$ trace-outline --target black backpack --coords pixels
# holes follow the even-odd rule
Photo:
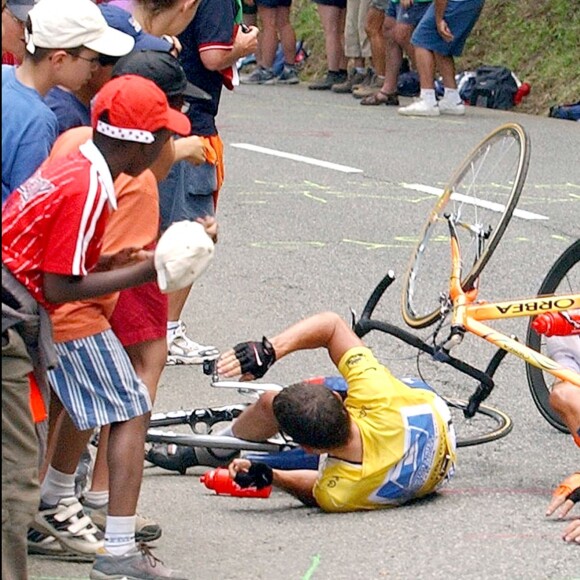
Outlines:
[[[470,100],[470,105],[498,109],[508,110],[514,106],[514,97],[518,89],[517,84],[511,72],[508,68],[497,66],[481,66],[476,70],[475,81],[471,89]]]

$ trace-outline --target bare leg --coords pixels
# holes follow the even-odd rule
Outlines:
[[[260,51],[261,61],[257,63],[268,69],[272,67],[275,57],[278,44],[278,40],[276,24],[276,15],[277,9],[266,7],[262,5],[258,5],[258,11],[259,17],[262,23],[262,29],[260,33]]]
[[[89,441],[92,434],[92,429],[81,431],[77,430],[67,413],[63,413],[62,420],[58,433],[51,462],[52,467],[63,473],[71,475],[75,473],[81,455]]]
[[[284,61],[288,64],[294,64],[296,55],[296,39],[295,32],[290,21],[290,8],[281,6],[281,7],[276,8],[276,25],[281,44],[284,52]]]
[[[262,441],[274,435],[279,431],[279,427],[275,418],[272,407],[272,402],[276,394],[269,392],[263,394],[257,402],[253,404],[244,411],[232,425],[232,431],[236,437],[253,441]]]
[[[143,415],[124,422],[112,424],[109,443],[108,458],[110,476],[108,516],[131,516],[135,515],[141,486],[143,470],[143,452],[145,441],[146,431],[149,421],[150,413]]]
[[[435,58],[432,52],[421,47],[415,47],[415,55],[418,74],[419,72],[421,90],[422,89],[432,90],[435,73]]]
[[[434,52],[434,57],[439,71],[442,77],[444,86],[446,88],[456,89],[457,87],[455,79],[455,69],[454,58],[449,56],[445,56]],[[423,85],[421,79],[421,87]]]
[[[550,395],[550,404],[555,411],[559,414],[572,434],[574,434],[575,441],[580,445],[580,439],[577,434],[580,427],[580,389],[572,384],[565,382],[556,382]]]
[[[126,346],[125,349],[128,354],[137,375],[146,385],[153,403],[155,401],[158,384],[166,362],[167,354],[167,343],[165,338],[138,343],[134,345]]]
[[[189,287],[173,292],[168,295],[168,321],[178,321],[180,317],[191,290],[191,285]]]
[[[401,47],[396,43],[395,32],[397,26],[396,19],[386,16],[384,20],[383,29],[383,35],[386,49],[385,52],[386,56],[385,79],[381,91],[385,94],[393,94],[397,92],[397,82],[402,60],[402,52]]]
[[[384,76],[386,63],[386,43],[383,32],[383,23],[385,19],[385,12],[371,6],[367,13],[365,29],[371,45],[372,62],[375,72],[378,76]]]
[[[341,69],[346,69],[347,64],[347,60],[344,54],[344,29],[346,10],[332,6],[317,4],[317,7],[325,37],[325,44],[327,60],[327,65],[329,70],[337,71]]]

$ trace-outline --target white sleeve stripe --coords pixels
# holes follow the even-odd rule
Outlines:
[[[85,252],[89,242],[85,240],[87,234],[88,222],[94,207],[99,187],[96,169],[92,165],[90,169],[89,186],[89,190],[86,199],[77,236],[73,258],[72,267],[72,274],[77,276],[86,275],[85,262]]]

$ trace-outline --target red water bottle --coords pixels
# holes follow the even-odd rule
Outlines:
[[[542,334],[548,337],[555,336],[563,336],[580,334],[580,309],[576,309],[563,312],[556,312],[544,313],[537,316],[532,323],[532,326],[538,334]]]
[[[200,477],[200,481],[209,489],[213,489],[218,495],[228,495],[236,497],[244,497],[267,498],[271,495],[272,485],[259,489],[255,487],[241,488],[230,476],[227,468],[218,468],[209,471]]]
[[[520,84],[516,93],[514,96],[514,104],[520,104],[524,97],[528,95],[529,94],[531,90],[531,86],[529,83],[525,82]]]

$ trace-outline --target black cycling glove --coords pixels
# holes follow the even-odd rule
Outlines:
[[[248,471],[249,472],[238,472],[235,477],[234,481],[242,488],[255,487],[258,489],[262,489],[272,484],[273,478],[273,471],[271,467],[264,463],[258,462],[252,462]]]
[[[576,503],[580,501],[580,487],[572,491],[567,498],[567,499],[572,501]]]
[[[263,337],[261,342],[253,341],[240,343],[234,346],[234,351],[237,359],[240,363],[242,374],[248,373],[257,378],[263,377],[276,360],[276,355],[273,346],[267,338]]]

